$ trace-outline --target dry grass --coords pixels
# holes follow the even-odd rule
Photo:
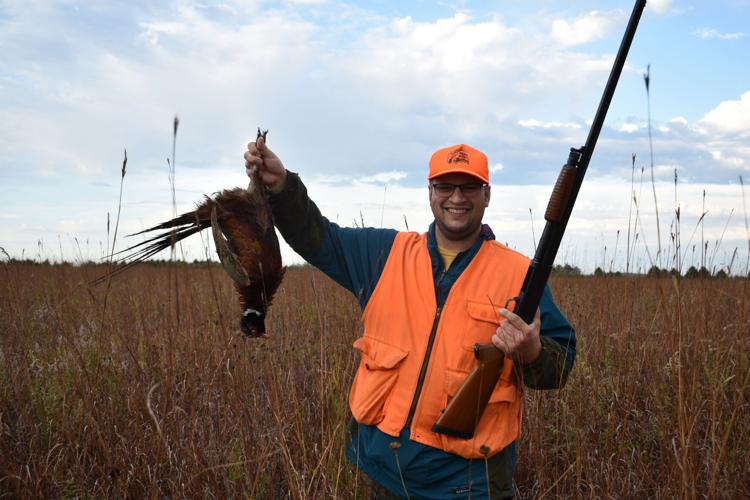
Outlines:
[[[749,361],[750,324],[747,280],[675,280],[668,278],[579,277],[556,280],[553,284],[558,302],[577,328],[579,341],[578,361],[567,387],[556,394],[530,394],[525,432],[517,478],[523,496],[538,497],[545,491],[550,497],[605,498],[750,498],[750,466],[744,457],[750,443],[750,372]]]
[[[357,358],[351,344],[361,331],[356,300],[310,267],[289,269],[268,321],[269,338],[261,341],[241,338],[236,330],[239,308],[228,280],[219,267],[147,265],[131,270],[113,283],[106,310],[102,306],[104,289],[90,289],[81,284],[102,272],[103,268],[14,263],[2,266],[0,348],[0,497],[163,497],[340,498],[367,497],[366,486],[343,456],[347,421],[346,396]],[[558,303],[578,329],[579,345],[577,364],[566,390],[529,394],[517,474],[519,496],[538,498],[750,498],[750,467],[745,456],[750,444],[750,369],[748,365],[749,319],[747,280],[685,280],[603,277],[557,277],[552,284]],[[179,295],[169,285],[173,274],[179,276]]]

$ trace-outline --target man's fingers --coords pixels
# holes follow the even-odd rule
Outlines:
[[[522,342],[526,334],[525,330],[518,328],[514,325],[507,321],[500,325],[500,328],[503,333],[505,337],[508,341],[508,345],[514,347]]]
[[[491,340],[494,345],[505,354],[510,354],[516,351],[518,347],[523,341],[525,337],[523,332],[511,326],[505,327],[500,326]]]
[[[255,154],[265,159],[279,159],[272,150],[267,147],[265,140],[261,135],[255,141],[249,144],[248,149]]]
[[[256,155],[251,154],[250,152],[245,152],[244,157],[245,161],[250,164],[257,164],[263,161],[261,157]]]
[[[532,360],[538,358],[539,344],[538,338],[540,327],[540,313],[537,308],[534,319],[531,324],[527,324],[520,316],[503,308],[498,311],[506,318],[500,324],[492,338],[492,341],[495,346],[507,355],[514,354],[518,354],[520,360]]]
[[[255,155],[250,151],[245,151],[244,156],[246,167],[248,168],[254,165],[255,166],[261,167],[263,163],[263,159],[259,156]]]
[[[499,312],[502,316],[506,318],[508,322],[518,329],[521,330],[528,327],[528,326],[522,318],[516,314],[504,308],[500,308]]]
[[[501,351],[506,354],[509,352],[509,348],[505,340],[503,335],[502,337],[498,332],[491,338],[492,342],[495,346],[497,348]]]

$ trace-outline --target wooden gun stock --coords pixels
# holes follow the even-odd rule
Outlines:
[[[433,426],[432,431],[467,440],[473,436],[478,420],[487,404],[501,373],[505,355],[492,344],[476,344],[474,350],[478,363]],[[470,407],[472,402],[475,402],[475,408]],[[457,400],[460,404],[450,404]]]
[[[554,260],[594,149],[639,21],[647,0],[637,0],[634,7],[593,122],[584,146],[579,149],[571,148],[568,160],[560,173],[545,213],[546,225],[516,301],[515,313],[527,323],[532,322],[553,266]],[[473,437],[477,425],[502,372],[504,355],[491,344],[476,344],[475,351],[478,363],[467,378],[433,426],[433,432],[466,439]]]

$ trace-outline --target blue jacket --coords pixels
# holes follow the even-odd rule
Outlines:
[[[373,426],[358,424],[351,427],[351,439],[347,451],[350,460],[386,489],[395,494],[404,496],[404,483],[411,498],[462,498],[471,493],[472,498],[487,498],[488,482],[493,498],[512,495],[512,479],[515,461],[515,443],[486,461],[469,460],[408,440],[408,428],[397,438],[385,434]],[[397,232],[392,229],[360,228],[343,228],[325,219],[307,195],[306,190],[298,176],[290,172],[283,192],[270,198],[275,222],[285,240],[308,262],[318,268],[358,298],[360,307],[364,309],[380,277]],[[540,303],[541,317],[542,353],[536,362],[523,366],[523,380],[528,387],[543,389],[556,388],[563,385],[574,363],[576,340],[574,330],[556,306],[547,286]],[[433,224],[429,227],[428,243],[435,285],[440,279],[438,306],[444,304],[452,285],[475,256],[484,240],[495,239],[488,225],[483,225],[479,238],[470,249],[458,255],[447,272],[443,273],[443,262],[438,253]]]

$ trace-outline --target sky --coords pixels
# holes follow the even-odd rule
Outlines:
[[[344,226],[361,225],[425,231],[430,221],[426,176],[429,155],[444,146],[465,142],[486,152],[491,165],[492,201],[484,217],[500,241],[530,256],[543,229],[546,202],[570,147],[582,146],[634,3],[627,1],[558,0],[351,2],[322,0],[147,1],[107,2],[0,0],[0,191],[5,208],[0,215],[0,260],[11,257],[73,261],[100,260],[108,253],[117,217],[124,150],[128,150],[116,250],[140,240],[124,236],[173,217],[169,166],[174,116],[180,117],[174,161],[176,212],[187,212],[205,195],[247,183],[242,155],[258,126],[269,130],[268,143],[290,170],[299,173],[324,216]],[[592,269],[644,271],[654,264],[685,269],[693,265],[747,274],[750,247],[744,182],[750,181],[750,0],[653,0],[648,2],[556,261]],[[184,245],[178,253],[190,261],[214,254],[208,234]],[[290,264],[302,261],[285,245],[282,257]],[[649,67],[650,96],[643,82]]]

